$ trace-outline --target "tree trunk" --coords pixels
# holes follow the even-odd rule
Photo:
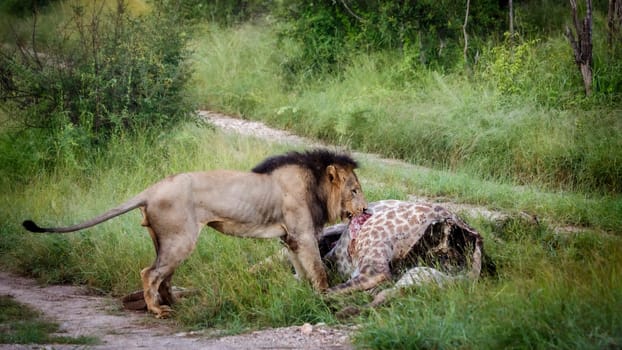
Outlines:
[[[566,31],[565,34],[573,48],[575,61],[582,75],[586,96],[591,95],[592,79],[592,66],[593,62],[592,55],[592,0],[586,0],[587,9],[585,17],[581,23],[578,20],[576,0],[570,0],[573,16],[574,27],[576,33],[576,37],[569,27],[566,27]]]
[[[465,17],[464,22],[462,28],[464,39],[464,46],[463,53],[464,57],[465,65],[467,65],[467,59],[468,41],[468,37],[466,29],[467,26],[470,7],[470,0],[466,0],[466,6]]]
[[[513,1],[511,0],[508,1],[509,11],[509,28],[510,38],[510,42],[513,46],[514,42],[514,35],[513,10]]]
[[[622,25],[622,0],[609,0],[608,7],[607,23],[608,31],[608,46],[610,50],[613,50],[616,40],[621,38],[620,35],[620,28]]]

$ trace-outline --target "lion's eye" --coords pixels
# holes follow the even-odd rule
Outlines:
[[[357,189],[352,189],[352,195],[357,195],[358,191]]]

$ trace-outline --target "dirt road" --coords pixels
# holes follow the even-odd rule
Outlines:
[[[263,330],[241,335],[220,337],[200,332],[177,332],[172,320],[157,320],[145,313],[125,311],[117,299],[92,295],[86,288],[63,285],[40,286],[34,280],[17,276],[4,272],[0,272],[0,295],[10,295],[18,301],[41,311],[50,319],[59,323],[64,336],[91,336],[101,339],[101,344],[86,347],[90,349],[129,349],[144,348],[152,350],[173,348],[189,350],[198,349],[217,350],[266,349],[352,349],[348,337],[351,331],[348,327],[338,328],[321,325],[296,325],[289,327]],[[39,349],[43,348],[66,349],[86,348],[82,345],[26,345],[0,344],[0,349]]]

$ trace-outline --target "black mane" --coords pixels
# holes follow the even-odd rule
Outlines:
[[[325,173],[326,167],[332,164],[340,165],[346,167],[358,168],[358,163],[348,155],[340,154],[324,149],[318,149],[307,151],[302,153],[294,151],[289,152],[283,155],[275,156],[266,159],[252,169],[252,172],[262,174],[268,174],[281,167],[288,165],[297,165],[309,169],[313,173],[314,177],[318,182]]]
[[[262,174],[268,174],[281,167],[289,165],[296,165],[310,170],[313,175],[312,181],[319,185],[326,172],[326,167],[332,164],[346,167],[357,168],[358,164],[350,156],[343,154],[339,154],[323,149],[318,149],[307,151],[302,153],[293,151],[285,154],[268,158],[253,168],[251,172]],[[313,191],[307,199],[317,236],[328,219],[327,200],[326,195],[317,191]],[[310,190],[316,186],[309,186]]]

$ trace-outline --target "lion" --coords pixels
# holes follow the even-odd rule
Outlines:
[[[325,224],[348,219],[365,211],[367,203],[354,169],[359,165],[349,156],[322,149],[303,152],[292,152],[268,158],[248,172],[221,170],[182,173],[166,177],[124,203],[94,218],[73,226],[49,228],[42,228],[29,219],[23,222],[24,228],[32,232],[68,233],[91,227],[137,208],[141,209],[143,216],[142,226],[146,227],[155,246],[156,258],[153,264],[140,272],[145,302],[148,310],[158,318],[167,318],[173,311],[171,307],[175,300],[172,290],[171,278],[175,270],[193,251],[202,228],[207,225],[224,234],[242,237],[269,238],[280,237],[288,250],[290,260],[299,276],[311,281],[315,290],[323,291],[328,288],[327,276],[320,256],[317,240]]]

